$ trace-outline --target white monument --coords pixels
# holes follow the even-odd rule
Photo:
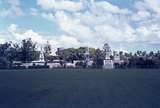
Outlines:
[[[114,66],[113,59],[112,61],[110,56],[112,55],[112,52],[109,45],[106,43],[103,48],[104,50],[105,56],[103,68],[106,69],[113,69],[114,67]]]

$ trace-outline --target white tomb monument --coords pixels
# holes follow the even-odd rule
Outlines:
[[[110,56],[112,55],[112,52],[109,45],[106,43],[103,48],[104,50],[105,56],[103,68],[106,69],[113,69],[114,67],[114,66],[113,59],[112,61]]]

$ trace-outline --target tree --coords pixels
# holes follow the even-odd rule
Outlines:
[[[11,42],[7,42],[3,44],[0,44],[0,58],[1,58],[0,62],[1,60],[0,64],[1,66],[0,67],[3,68],[1,67],[5,68],[11,66],[13,59],[14,61],[14,56],[15,54],[14,49],[11,45]]]
[[[150,51],[149,56],[152,57],[154,56],[154,52],[152,51]]]
[[[5,54],[7,50],[7,49],[11,47],[11,43],[5,42],[7,43],[1,44],[0,45],[0,57],[5,57],[6,55]]]
[[[142,54],[143,57],[146,57],[147,56],[147,52],[145,51],[143,51]]]
[[[23,62],[29,62],[35,60],[39,59],[38,58],[39,53],[36,49],[36,43],[33,43],[31,39],[31,38],[27,39],[22,40],[22,44],[20,50],[20,60]]]
[[[5,53],[5,55],[8,61],[9,65],[9,67],[11,67],[14,60],[16,60],[18,56],[17,57],[17,52],[15,48],[14,47],[10,47],[10,49],[9,47]]]
[[[99,49],[97,49],[94,56],[94,63],[93,63],[95,68],[102,68],[103,64],[104,56],[103,52]]]
[[[137,51],[136,54],[137,56],[141,56],[142,55],[142,51]]]

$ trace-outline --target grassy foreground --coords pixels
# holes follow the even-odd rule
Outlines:
[[[73,70],[64,70],[58,69],[60,70],[54,69],[56,70],[0,70],[0,108],[160,108],[160,70]]]

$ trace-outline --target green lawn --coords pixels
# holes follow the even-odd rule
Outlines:
[[[58,69],[53,70],[0,70],[0,108],[160,108],[160,70],[76,70],[72,69],[68,70]]]

